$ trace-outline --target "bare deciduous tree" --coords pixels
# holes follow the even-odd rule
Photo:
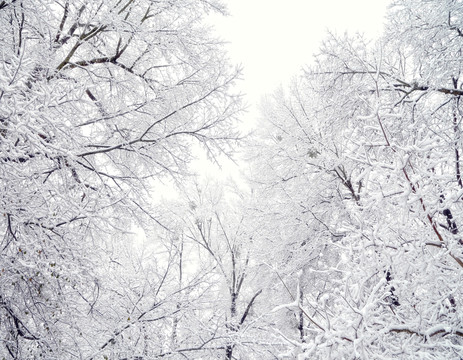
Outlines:
[[[97,1],[35,0],[33,1],[0,1],[0,50],[2,58],[0,73],[0,162],[1,226],[4,232],[1,256],[1,345],[7,357],[17,359],[35,358],[41,355],[47,358],[85,358],[103,344],[95,344],[109,336],[98,336],[85,325],[85,309],[103,286],[95,284],[95,271],[105,254],[104,239],[131,229],[132,219],[141,223],[156,218],[149,210],[151,181],[164,175],[179,176],[186,173],[194,144],[202,145],[210,155],[229,151],[237,135],[233,129],[233,121],[240,108],[239,98],[232,96],[229,88],[239,73],[229,67],[219,42],[213,38],[202,20],[209,11],[226,12],[219,1],[195,1],[101,0]]]

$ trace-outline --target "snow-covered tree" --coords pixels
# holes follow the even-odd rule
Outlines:
[[[230,359],[240,358],[245,359],[261,359],[274,346],[265,327],[266,322],[264,314],[259,314],[256,310],[262,301],[264,289],[257,281],[259,271],[260,259],[256,257],[258,250],[254,247],[255,225],[247,211],[245,194],[228,189],[210,181],[186,190],[183,199],[171,204],[171,218],[175,220],[176,228],[182,236],[183,261],[185,265],[185,279],[201,270],[211,284],[198,303],[204,303],[196,312],[198,321],[203,327],[195,330],[215,333],[215,338],[203,349],[209,351],[209,356]],[[177,324],[178,329],[191,328],[191,323],[184,319]],[[196,335],[205,337],[200,332]]]
[[[463,7],[460,1],[402,1],[395,1],[389,12],[389,22],[383,38],[378,43],[369,43],[361,37],[339,37],[332,35],[325,41],[315,63],[291,88],[288,95],[276,95],[268,106],[269,112],[262,118],[271,120],[264,141],[269,147],[258,154],[255,168],[264,167],[256,189],[266,196],[261,208],[269,208],[272,202],[282,228],[290,229],[279,237],[284,240],[283,254],[295,243],[310,250],[309,256],[280,257],[279,267],[290,266],[284,275],[299,284],[302,303],[293,289],[294,301],[288,300],[286,305],[306,321],[303,337],[298,340],[296,331],[286,333],[286,338],[301,358],[430,358],[460,359],[462,352],[462,293],[459,286],[463,272],[463,249],[460,237],[462,184],[460,158],[462,149],[460,124],[461,66],[462,37],[459,21]],[[287,292],[282,285],[280,293]]]
[[[93,1],[43,0],[21,1],[0,1],[0,163],[1,227],[4,233],[0,262],[0,314],[1,354],[7,358],[21,359],[44,358],[51,359],[88,358],[103,348],[120,330],[120,325],[102,335],[97,325],[107,326],[106,315],[92,310],[99,306],[91,300],[106,287],[97,276],[101,263],[108,260],[107,240],[114,234],[128,232],[134,219],[140,224],[153,218],[149,205],[153,180],[165,175],[180,176],[186,172],[194,143],[201,145],[212,155],[229,150],[234,138],[233,121],[240,108],[239,100],[230,94],[230,88],[238,73],[229,66],[219,43],[202,22],[209,11],[225,12],[224,7],[219,1],[191,1],[105,0]],[[138,308],[138,317],[148,310]],[[160,285],[151,284],[151,289],[161,289]],[[165,268],[156,274],[162,278]]]

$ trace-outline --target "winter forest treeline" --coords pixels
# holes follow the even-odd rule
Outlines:
[[[234,89],[241,72],[229,63],[221,42],[207,25],[207,15],[228,11],[219,0],[27,0],[0,0],[0,224],[2,231],[0,266],[0,359],[99,360],[201,359],[463,359],[463,181],[462,106],[463,84],[463,2],[459,0],[395,0],[390,4],[383,36],[376,43],[361,37],[328,34],[312,64],[287,87],[264,99],[258,130],[245,136],[238,131],[244,102]],[[194,177],[191,164],[200,147],[215,162],[239,151],[246,184],[236,185]],[[178,184],[178,196],[163,201],[161,183]]]

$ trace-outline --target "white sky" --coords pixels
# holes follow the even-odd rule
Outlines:
[[[264,94],[273,92],[280,84],[284,84],[304,66],[312,61],[312,55],[317,52],[321,42],[326,36],[328,30],[343,34],[346,30],[350,33],[360,32],[372,37],[380,33],[388,0],[284,0],[225,0],[231,14],[229,17],[213,17],[213,22],[220,36],[229,43],[228,48],[232,61],[244,67],[244,81],[240,87],[247,96],[247,102],[254,106]]]
[[[245,101],[248,106],[248,112],[242,115],[242,127],[244,131],[252,129],[259,117],[258,105],[264,95],[274,92],[279,86],[287,84],[293,76],[297,75],[304,66],[310,64],[321,43],[326,36],[328,30],[340,34],[347,32],[352,34],[357,32],[362,33],[371,38],[378,36],[383,29],[384,17],[389,0],[266,0],[225,0],[231,15],[227,17],[212,15],[211,20],[219,36],[229,43],[227,47],[232,62],[244,66],[243,79],[238,85],[238,89],[246,96]],[[223,158],[221,172],[207,161],[204,155],[193,167],[199,169],[199,173],[206,176],[239,178],[239,169],[231,162]]]

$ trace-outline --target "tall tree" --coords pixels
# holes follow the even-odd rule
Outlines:
[[[1,226],[4,232],[0,262],[1,274],[0,322],[2,354],[9,358],[20,359],[43,357],[51,359],[86,358],[106,344],[105,336],[95,337],[95,330],[86,325],[85,316],[89,304],[87,294],[96,293],[95,272],[105,255],[104,239],[131,228],[131,218],[143,222],[154,217],[148,209],[152,180],[164,175],[179,176],[185,173],[195,142],[205,147],[211,155],[228,150],[236,136],[232,122],[240,108],[239,99],[231,95],[229,90],[238,73],[228,65],[220,44],[202,22],[208,11],[226,12],[220,1],[174,1],[122,0],[76,1],[58,0],[0,1],[0,46],[2,57],[0,73],[0,146]]]
[[[262,301],[263,288],[255,281],[260,263],[254,245],[254,227],[246,209],[245,200],[235,193],[225,191],[224,187],[210,182],[189,189],[182,200],[171,207],[172,216],[177,219],[177,231],[181,232],[183,240],[184,262],[190,264],[190,273],[194,267],[206,273],[211,283],[202,301],[208,303],[208,307],[198,310],[199,322],[209,327],[203,330],[216,334],[215,339],[208,344],[210,356],[216,356],[231,360],[236,358],[259,359],[268,351],[267,347],[273,346],[264,327],[266,323],[264,316],[256,311]],[[185,322],[179,322],[178,327],[185,327]]]
[[[278,199],[284,198],[291,209],[285,217],[297,226],[297,218],[309,224],[306,235],[310,242],[325,233],[324,242],[332,255],[326,260],[325,254],[317,263],[306,262],[310,270],[302,273],[302,279],[313,281],[315,274],[327,276],[326,281],[316,284],[305,294],[305,304],[288,302],[288,308],[305,310],[306,338],[299,346],[302,357],[313,358],[460,358],[463,334],[460,313],[462,294],[457,284],[461,276],[463,253],[460,237],[462,183],[460,165],[461,142],[460,107],[461,38],[459,20],[462,7],[459,1],[404,1],[395,1],[389,13],[389,23],[383,39],[374,45],[359,37],[339,37],[331,35],[324,43],[315,65],[309,69],[286,97],[277,96],[273,102],[279,111],[275,112],[265,141],[272,144],[266,157],[266,189],[277,189]],[[295,268],[303,269],[303,259],[298,258]],[[293,336],[291,344],[297,344]]]

